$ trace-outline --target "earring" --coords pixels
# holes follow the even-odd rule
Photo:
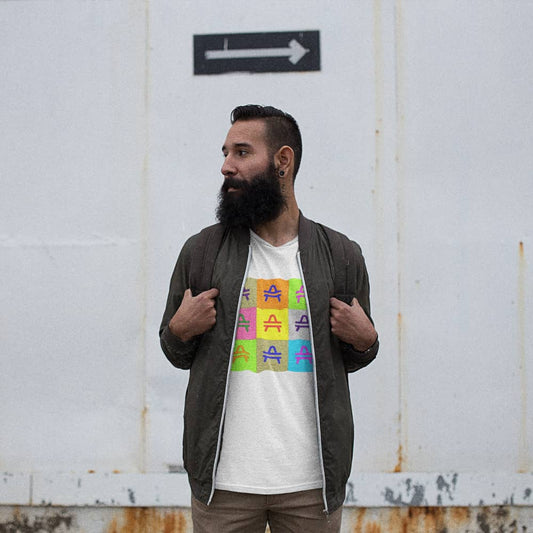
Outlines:
[[[285,171],[281,170],[279,172],[279,176],[282,177],[285,175]]]

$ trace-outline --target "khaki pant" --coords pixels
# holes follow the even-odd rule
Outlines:
[[[339,533],[342,515],[342,507],[330,514],[323,513],[324,505],[321,488],[294,493],[271,495],[250,494],[216,490],[209,507],[192,497],[192,514],[194,533],[264,533],[267,523],[272,533]]]

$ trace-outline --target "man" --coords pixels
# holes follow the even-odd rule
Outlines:
[[[325,228],[305,218],[299,210],[293,184],[300,165],[302,146],[299,128],[293,117],[275,108],[250,105],[237,107],[232,113],[232,124],[222,148],[224,181],[220,192],[217,218],[225,229],[212,272],[212,287],[194,296],[189,285],[192,255],[200,242],[199,234],[190,238],[183,247],[172,277],[167,306],[160,329],[161,346],[171,364],[190,371],[184,414],[184,461],[192,491],[192,513],[195,532],[225,532],[264,533],[267,521],[273,533],[288,531],[314,532],[339,531],[346,483],[351,469],[353,442],[353,425],[347,375],[373,361],[378,351],[377,333],[370,318],[368,278],[359,245],[348,241],[357,258],[355,290],[346,303],[335,296],[334,259]]]

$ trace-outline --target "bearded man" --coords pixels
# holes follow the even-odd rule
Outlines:
[[[295,198],[294,183],[303,153],[299,127],[291,115],[272,107],[249,105],[233,109],[230,128],[223,146],[223,180],[216,217],[225,230],[212,271],[212,287],[194,295],[188,285],[192,266],[191,258],[200,236],[191,236],[182,249],[174,271],[160,333],[161,346],[169,361],[176,367],[190,370],[184,413],[184,462],[192,492],[192,513],[195,533],[264,533],[267,523],[273,533],[289,531],[316,532],[339,532],[346,484],[351,470],[354,434],[347,374],[368,365],[377,355],[379,342],[370,314],[368,275],[358,244],[347,240],[357,258],[353,281],[354,295],[335,294],[335,264],[324,227],[302,216]]]

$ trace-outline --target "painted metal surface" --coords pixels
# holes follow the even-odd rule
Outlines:
[[[371,509],[357,508],[343,510],[341,533],[483,533],[526,533],[530,531],[533,520],[533,508],[499,507],[471,507],[467,508],[375,508]],[[0,533],[22,532],[31,533],[192,533],[192,523],[189,509],[129,508],[62,508],[0,507]]]
[[[318,1],[276,1],[242,10],[239,2],[72,1],[30,0],[0,3],[2,88],[0,160],[2,181],[0,242],[1,272],[0,473],[0,504],[150,506],[187,505],[188,489],[181,473],[182,408],[188,374],[171,369],[159,350],[157,332],[173,262],[186,237],[212,222],[220,176],[220,148],[233,106],[248,102],[273,103],[296,115],[304,134],[305,154],[296,187],[305,214],[343,231],[362,244],[371,276],[373,313],[381,338],[381,352],[375,364],[350,378],[356,422],[356,448],[348,503],[366,508],[359,531],[373,531],[371,506],[397,507],[400,520],[413,520],[403,506],[530,505],[533,427],[532,228],[533,107],[530,98],[533,63],[530,31],[533,21],[531,2],[380,0],[328,4]],[[284,31],[296,25],[321,30],[321,72],[193,77],[192,34]],[[418,521],[455,517],[451,509],[416,514]],[[465,514],[473,525],[481,510]],[[280,9],[291,26],[280,23]]]
[[[345,503],[346,507],[439,507],[518,506],[533,507],[533,474],[515,474],[441,473],[404,473],[400,474],[372,473],[360,473],[351,477],[348,482]],[[190,492],[186,474],[98,474],[37,474],[13,476],[7,475],[0,476],[1,503],[13,505],[137,507],[186,507],[190,505]]]

